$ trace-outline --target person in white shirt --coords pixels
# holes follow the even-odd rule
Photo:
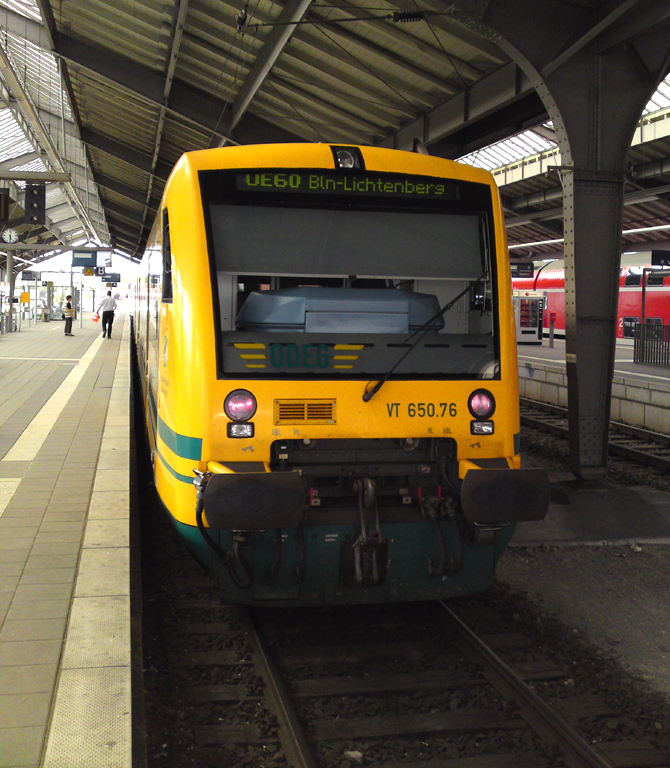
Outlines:
[[[114,311],[117,307],[116,301],[112,297],[111,291],[108,291],[106,296],[102,301],[98,310],[98,314],[102,313],[102,319],[103,337],[111,338],[111,334],[114,317]]]

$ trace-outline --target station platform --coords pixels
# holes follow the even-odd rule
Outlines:
[[[541,521],[518,523],[511,544],[513,546],[587,546],[639,544],[670,544],[670,493],[645,486],[626,487],[606,480],[585,483],[581,482],[571,473],[549,472],[549,478],[552,488],[552,502],[545,518]],[[524,461],[522,454],[522,466],[528,467],[532,465]]]
[[[555,500],[543,522],[522,523],[517,527],[512,543],[523,546],[579,544],[587,544],[670,543],[670,494],[653,488],[638,486],[628,488],[606,481],[582,484],[570,473],[553,473],[550,477],[554,490]],[[670,375],[666,367],[633,363],[633,342],[625,339],[617,342],[611,402],[611,418],[615,421],[663,433],[670,432]],[[565,371],[565,340],[557,340],[552,348],[546,341],[541,345],[518,345],[520,396],[566,408],[568,400],[568,383]]]
[[[131,646],[129,548],[130,323],[125,315],[117,314],[111,339],[103,339],[100,326],[86,313],[72,325],[74,336],[66,338],[62,320],[22,326],[21,331],[0,336],[0,768],[90,768],[94,765],[123,768],[131,766]]]

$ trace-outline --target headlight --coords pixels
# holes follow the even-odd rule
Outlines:
[[[247,422],[243,423],[227,423],[227,436],[230,438],[250,438],[254,437],[255,430],[253,422]]]
[[[472,415],[475,419],[482,420],[490,419],[495,411],[496,405],[493,395],[488,391],[484,389],[478,389],[471,394],[468,403],[468,407]]]
[[[340,168],[354,168],[356,164],[355,156],[352,152],[347,150],[341,149],[336,152],[337,160]]]
[[[333,153],[335,165],[336,168],[346,170],[356,169],[360,170],[364,170],[364,162],[359,148],[355,146],[330,146]]]
[[[234,422],[244,422],[252,418],[256,411],[257,405],[255,398],[248,390],[239,389],[230,393],[226,398],[224,402],[224,410],[227,416]]]

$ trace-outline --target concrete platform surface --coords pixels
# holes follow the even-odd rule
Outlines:
[[[627,487],[605,480],[599,482],[581,483],[570,473],[554,473],[549,473],[552,490],[552,502],[545,520],[518,524],[511,545],[524,546],[537,546],[542,544],[563,545],[587,545],[645,543],[659,543],[670,544],[670,493],[643,486]]]
[[[100,326],[91,322],[91,313],[85,313],[82,321],[75,320],[72,337],[64,336],[64,322],[24,324],[19,332],[0,335],[0,768],[92,768],[128,768],[131,764],[129,550],[128,546],[130,390],[129,325],[122,314],[116,318],[112,339],[102,339]]]
[[[602,656],[613,660],[630,675],[643,682],[651,691],[662,694],[670,703],[670,545],[646,543],[605,546],[594,546],[581,543],[575,546],[509,547],[498,563],[496,579],[522,595],[536,606],[540,615],[557,618],[570,632],[600,650]]]
[[[563,625],[599,648],[606,657],[615,659],[622,668],[670,700],[670,493],[643,486],[628,487],[609,481],[582,484],[570,473],[549,472],[554,500],[544,521],[518,524],[511,543],[499,562],[495,577],[537,605],[541,613],[558,618]]]

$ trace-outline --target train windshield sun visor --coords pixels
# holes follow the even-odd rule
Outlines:
[[[274,206],[212,204],[209,210],[217,270],[235,274],[273,274],[280,263],[284,274],[350,274],[403,276],[408,274],[408,254],[421,254],[411,262],[411,277],[430,279],[474,280],[482,271],[481,219],[477,213],[421,212],[414,209],[383,210]]]

